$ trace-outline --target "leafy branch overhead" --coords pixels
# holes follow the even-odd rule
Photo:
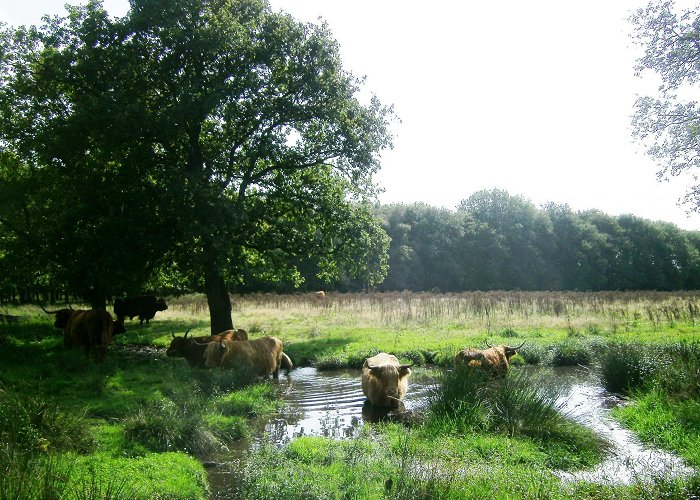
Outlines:
[[[658,177],[662,179],[694,171],[700,164],[700,111],[695,97],[700,76],[700,12],[697,8],[690,10],[678,10],[673,1],[650,3],[646,8],[637,10],[630,19],[634,27],[633,40],[643,48],[643,55],[637,60],[636,73],[641,76],[652,71],[660,80],[656,95],[639,97],[635,104],[635,112],[632,119],[633,133],[636,139],[646,146],[648,154],[656,160],[659,166]],[[700,184],[690,187],[684,200],[693,210],[700,211]]]

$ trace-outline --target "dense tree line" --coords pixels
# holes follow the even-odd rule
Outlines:
[[[685,231],[670,223],[654,222],[631,215],[611,216],[595,210],[575,212],[565,205],[548,204],[540,209],[520,196],[513,196],[502,190],[479,191],[462,202],[456,211],[441,209],[422,204],[403,204],[382,206],[376,209],[391,240],[388,275],[379,288],[383,290],[445,291],[509,289],[536,290],[663,290],[696,289],[700,287],[700,232]]]

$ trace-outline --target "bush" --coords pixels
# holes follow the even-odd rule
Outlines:
[[[522,348],[518,350],[517,354],[523,359],[526,364],[531,365],[538,365],[543,363],[546,358],[547,352],[541,345],[537,344],[526,343]]]
[[[421,366],[426,364],[426,356],[425,352],[420,350],[414,349],[415,350],[405,351],[401,353],[396,357],[400,358],[404,358],[408,360],[415,365]]]
[[[462,365],[456,365],[452,370],[444,372],[429,397],[430,403],[430,419],[434,425],[453,427],[455,432],[463,432],[486,427],[488,416],[486,408],[486,386],[489,376],[485,371]]]
[[[348,357],[347,366],[350,368],[358,369],[362,368],[363,364],[366,359],[374,356],[380,353],[379,349],[374,348],[366,351],[362,351],[356,354],[351,355]]]
[[[190,394],[189,397],[179,397],[177,402],[165,397],[148,403],[139,409],[136,414],[128,417],[124,423],[125,436],[151,451],[159,452],[172,451],[182,451],[201,457],[220,449],[221,443],[211,430],[203,425],[206,409],[200,396]]]
[[[346,363],[338,356],[328,356],[318,360],[315,364],[315,367],[320,371],[324,371],[337,370],[346,367]]]
[[[659,353],[650,347],[635,343],[615,343],[609,345],[601,354],[600,359],[601,375],[603,384],[606,389],[613,392],[627,393],[640,388],[651,381],[657,370]]]
[[[678,342],[667,345],[651,355],[658,367],[657,371],[656,384],[666,393],[673,396],[683,398],[700,399],[700,343],[695,342]],[[664,359],[660,364],[659,359]]]
[[[570,339],[552,346],[551,357],[551,364],[555,366],[572,366],[581,365],[585,366],[591,364],[592,360],[592,353],[589,345],[580,341]]]

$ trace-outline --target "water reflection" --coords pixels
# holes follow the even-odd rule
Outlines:
[[[382,420],[401,421],[402,416],[413,415],[427,404],[427,395],[430,389],[435,383],[433,379],[428,377],[411,377],[406,398],[398,408],[391,411],[373,406],[367,402],[362,392],[359,371],[343,370],[318,372],[315,368],[306,367],[294,370],[289,377],[289,382],[284,389],[285,410],[266,423],[264,431],[269,435],[268,441],[282,444],[301,436],[321,436],[338,439],[347,439],[357,437],[364,422],[377,422]]]

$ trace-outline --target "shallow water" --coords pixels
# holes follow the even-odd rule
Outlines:
[[[625,403],[618,395],[610,393],[603,388],[597,375],[589,370],[580,368],[561,368],[553,371],[553,376],[557,377],[563,391],[560,401],[564,413],[579,422],[591,428],[610,442],[612,446],[607,459],[592,470],[571,473],[560,471],[557,475],[564,480],[582,480],[599,483],[603,482],[628,484],[638,480],[648,480],[655,477],[663,477],[691,474],[693,469],[685,465],[681,458],[670,453],[643,444],[635,434],[621,426],[611,415],[611,410]]]
[[[364,422],[383,420],[401,421],[409,425],[419,420],[428,403],[429,395],[436,382],[421,370],[413,370],[402,409],[389,412],[378,410],[367,403],[362,393],[359,370],[318,371],[314,368],[306,367],[293,370],[288,376],[282,375],[276,382],[285,404],[283,412],[257,422],[257,431],[250,440],[241,442],[228,455],[212,458],[218,462],[223,462],[223,466],[210,468],[209,475],[213,498],[226,498],[235,489],[236,473],[245,457],[246,451],[271,442],[282,445],[300,436],[323,436],[336,439],[350,439],[358,436]],[[590,427],[611,442],[610,457],[593,470],[573,473],[560,471],[556,474],[563,480],[627,483],[653,477],[691,473],[679,457],[660,450],[644,446],[634,434],[624,428],[611,417],[611,410],[625,402],[622,398],[605,390],[596,374],[584,368],[548,368],[526,367],[517,369],[538,374],[555,387],[561,395],[558,401],[562,412],[579,422]]]

